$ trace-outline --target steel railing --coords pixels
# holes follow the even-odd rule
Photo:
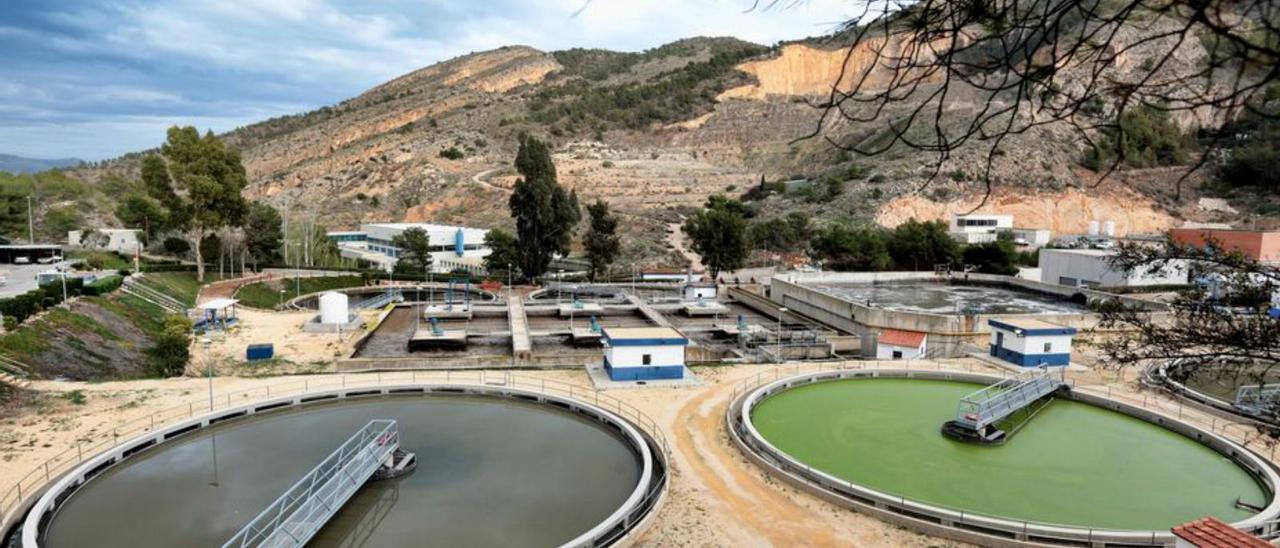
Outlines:
[[[980,430],[990,424],[997,422],[1056,390],[1062,385],[1062,381],[1054,378],[1053,372],[1043,367],[1022,372],[963,397],[958,404],[956,421],[971,430]]]
[[[360,429],[223,544],[223,547],[304,546],[334,514],[359,490],[399,447],[398,426],[396,420],[379,419],[371,421]]]
[[[274,384],[237,392],[215,394],[213,398],[196,397],[183,404],[170,407],[123,422],[115,427],[82,437],[75,443],[34,467],[13,484],[0,491],[0,530],[7,530],[53,481],[87,460],[126,441],[172,423],[270,398],[303,395],[311,392],[344,388],[372,387],[411,384],[467,384],[487,386],[504,386],[591,403],[632,423],[652,440],[664,457],[669,460],[670,448],[662,430],[654,420],[634,406],[585,386],[502,371],[418,371],[335,374]],[[651,505],[660,497],[667,478],[665,467],[639,508]]]

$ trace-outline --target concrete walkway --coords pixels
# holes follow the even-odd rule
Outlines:
[[[531,343],[526,316],[523,305],[523,296],[512,296],[508,303],[508,316],[511,335],[513,356],[517,359],[532,359]]]

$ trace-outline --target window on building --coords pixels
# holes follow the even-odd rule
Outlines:
[[[897,359],[901,359],[903,356],[903,352],[900,350],[895,350],[893,351],[892,352],[892,358],[896,360]]]
[[[642,357],[642,365],[651,365],[652,363],[652,356],[649,354],[643,354]]]
[[[1044,353],[1051,353],[1052,343],[1048,342],[1047,342],[1045,343],[1044,344]]]

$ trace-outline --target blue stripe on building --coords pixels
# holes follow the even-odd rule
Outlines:
[[[610,346],[644,346],[667,345],[687,345],[689,339],[681,338],[648,338],[626,339],[618,339],[610,338],[606,333],[605,339]]]
[[[1033,354],[1027,355],[991,344],[989,348],[990,355],[1011,363],[1025,367],[1033,367],[1042,365],[1055,366],[1065,366],[1070,364],[1070,353],[1038,354]]]
[[[1077,333],[1077,329],[1069,327],[1049,328],[1024,328],[1012,323],[1007,323],[999,320],[989,319],[988,324],[993,327],[1009,331],[1014,331],[1019,332],[1024,336],[1072,335]]]

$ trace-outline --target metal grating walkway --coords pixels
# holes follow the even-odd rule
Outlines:
[[[223,547],[296,547],[305,545],[323,526],[392,456],[399,447],[398,426],[395,420],[382,419],[370,421],[240,530]]]
[[[980,431],[989,426],[1028,406],[1041,398],[1054,392],[1063,384],[1062,371],[1055,372],[1041,367],[1031,370],[1022,372],[966,396],[960,400],[955,421],[960,426],[976,431]]]

